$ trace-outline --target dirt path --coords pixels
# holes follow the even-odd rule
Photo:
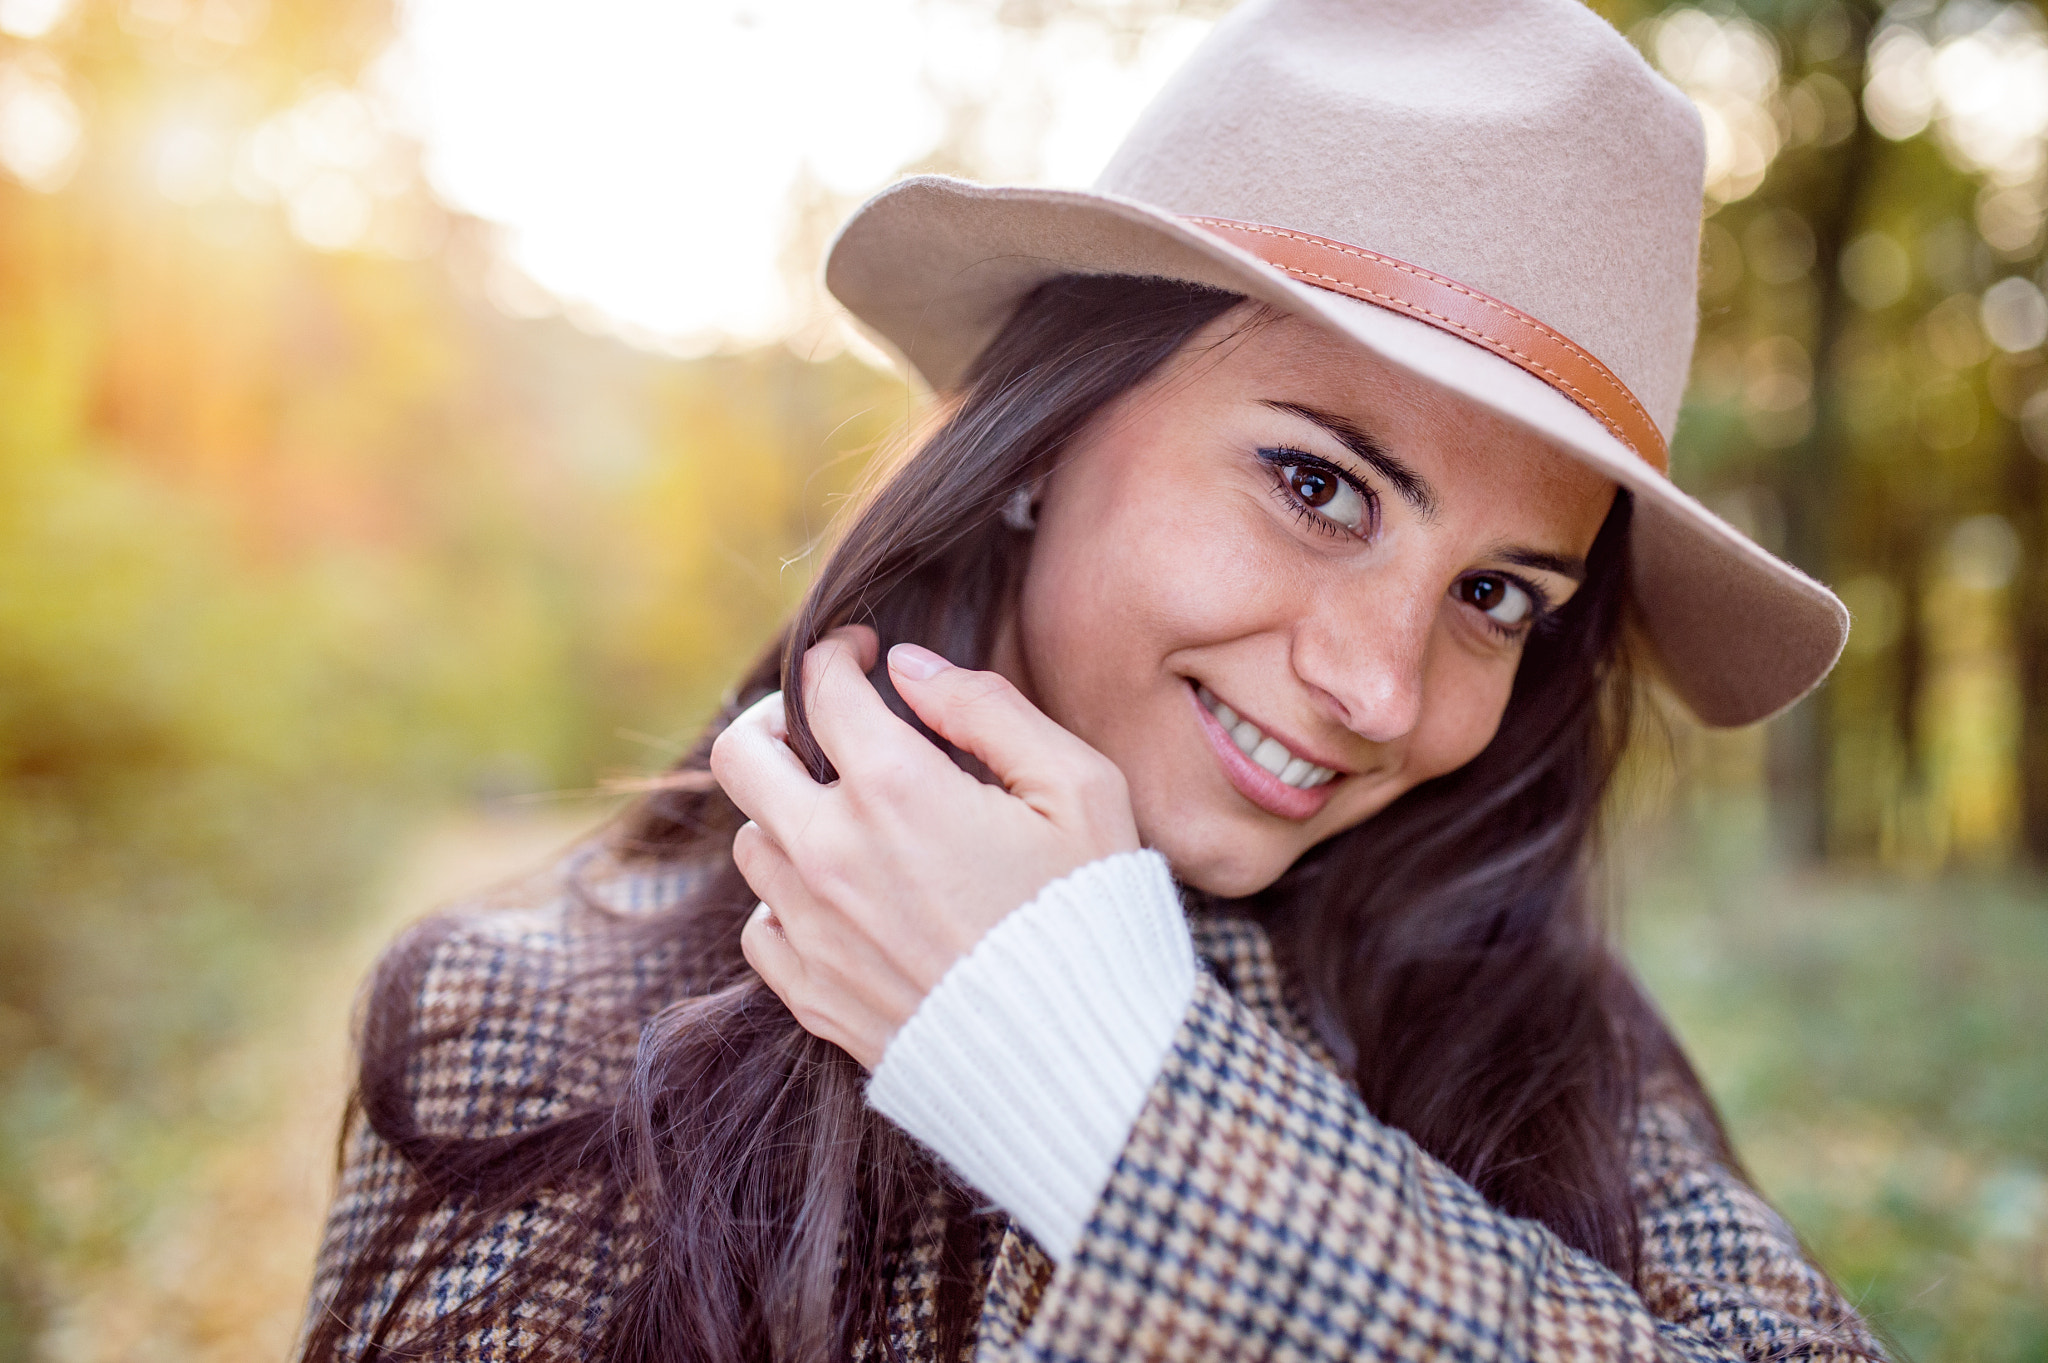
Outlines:
[[[53,1363],[186,1363],[279,1363],[291,1348],[331,1187],[335,1133],[350,1076],[349,1019],[355,988],[392,932],[438,904],[539,864],[593,822],[591,813],[551,811],[454,819],[423,837],[345,939],[278,964],[304,978],[288,1011],[263,1021],[210,1067],[207,1082],[223,1094],[260,1093],[265,1097],[225,1129],[214,1125],[190,1183],[129,1240],[120,1259],[60,1287],[59,1315],[39,1352]]]

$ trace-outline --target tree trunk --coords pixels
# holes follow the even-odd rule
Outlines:
[[[1815,377],[1815,417],[1810,434],[1790,451],[1780,488],[1785,513],[1787,557],[1821,581],[1829,581],[1838,560],[1837,535],[1848,440],[1832,357],[1849,320],[1851,306],[1838,273],[1841,254],[1860,218],[1874,157],[1874,133],[1860,115],[1851,134],[1828,158],[1835,171],[1831,192],[1820,197],[1809,222],[1815,240],[1814,277],[1818,303],[1811,343]],[[1770,739],[1769,777],[1776,821],[1788,851],[1818,858],[1829,852],[1829,789],[1834,725],[1829,693],[1824,687],[1774,724]],[[1854,92],[1862,89],[1865,52],[1874,16],[1859,5],[1853,9],[1855,35],[1839,76]]]
[[[2048,869],[2048,465],[2030,449],[2017,424],[2009,428],[2006,455],[2006,509],[2020,542],[2019,565],[2009,595],[2021,706],[2018,764],[2022,854],[2037,868]]]

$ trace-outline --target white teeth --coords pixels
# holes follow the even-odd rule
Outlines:
[[[1260,766],[1288,786],[1301,789],[1313,789],[1334,780],[1336,773],[1292,754],[1281,742],[1266,735],[1248,720],[1243,719],[1205,687],[1198,687],[1198,697],[1230,736],[1234,744]]]
[[[1198,695],[1202,703],[1215,716],[1226,731],[1232,731],[1239,722],[1239,718],[1234,711],[1205,687],[1198,686]]]

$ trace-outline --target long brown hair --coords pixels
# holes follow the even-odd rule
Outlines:
[[[937,1356],[954,1357],[967,1334],[980,1226],[977,1195],[863,1102],[863,1072],[844,1052],[805,1033],[743,962],[738,937],[755,898],[730,863],[730,840],[742,817],[714,786],[686,780],[649,798],[620,824],[614,844],[625,857],[698,869],[696,888],[669,911],[606,920],[620,953],[661,964],[590,1035],[638,1036],[630,1075],[566,1114],[509,1135],[471,1140],[423,1130],[408,1087],[411,1060],[449,1031],[424,1029],[415,1002],[442,928],[415,933],[385,959],[366,1004],[358,1094],[361,1118],[413,1166],[415,1186],[351,1260],[304,1358],[418,1356],[509,1300],[579,1291],[608,1298],[597,1355],[613,1360],[828,1360],[885,1335],[885,1259],[920,1224],[942,1226]],[[1675,1054],[1662,1027],[1616,963],[1585,883],[1600,807],[1628,733],[1631,684],[1622,643],[1629,499],[1622,493],[1591,550],[1587,580],[1554,624],[1529,639],[1497,738],[1478,758],[1311,851],[1264,893],[1213,910],[1251,915],[1266,926],[1322,1038],[1378,1118],[1403,1129],[1506,1211],[1542,1221],[1569,1244],[1632,1276],[1638,1244],[1626,1153],[1640,1075]],[[809,732],[791,676],[806,648],[841,623],[870,623],[887,645],[913,639],[971,667],[984,665],[1019,582],[1030,542],[999,515],[1008,496],[1047,473],[1082,427],[1242,299],[1173,281],[1067,276],[1037,288],[978,361],[956,406],[853,515],[800,609],[679,768],[705,773],[710,742],[740,709],[773,688],[789,694],[791,744],[821,780],[830,768]],[[558,1238],[532,1247],[481,1295],[442,1316],[424,1337],[398,1338],[397,1320],[436,1263],[400,1252],[422,1233],[448,1247],[547,1191],[575,1190],[581,1218]],[[627,1257],[578,1289],[568,1272],[586,1236],[629,1226]],[[581,1336],[559,1340],[563,1353],[589,1354]]]

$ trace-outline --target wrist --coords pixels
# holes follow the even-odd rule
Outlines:
[[[992,928],[940,981],[889,1043],[868,1087],[869,1102],[933,1149],[958,1172],[1009,1211],[1058,1260],[1069,1255],[1157,1075],[1195,986],[1192,942],[1165,859],[1142,851],[1108,856],[1063,877]]]

